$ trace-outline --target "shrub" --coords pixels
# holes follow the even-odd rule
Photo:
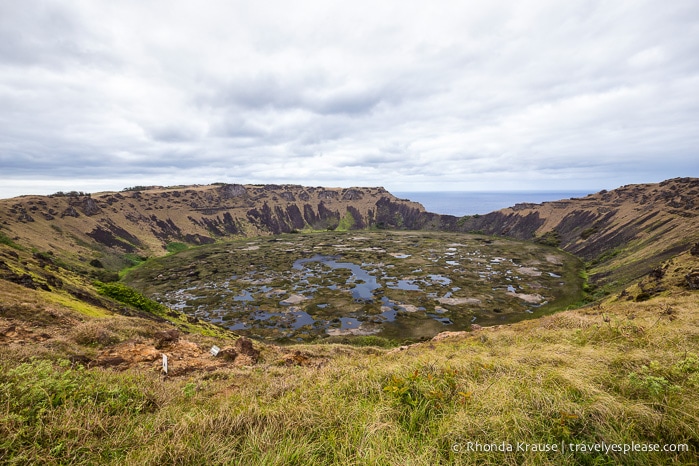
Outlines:
[[[346,231],[351,230],[355,223],[355,219],[349,211],[347,211],[345,215],[340,221],[339,223],[335,229],[341,231]]]
[[[79,344],[86,346],[105,346],[119,342],[118,336],[102,325],[98,322],[94,321],[90,321],[81,324],[74,328],[72,332],[72,339]]]
[[[19,246],[15,243],[13,242],[11,238],[4,234],[4,233],[0,232],[0,244],[4,244],[16,249],[19,249]]]
[[[534,242],[545,245],[556,247],[560,247],[560,236],[558,232],[554,230],[547,232],[540,236],[535,238]]]
[[[183,251],[187,249],[188,249],[188,245],[184,243],[178,242],[171,242],[166,245],[166,250],[170,253],[175,253]]]
[[[89,263],[92,267],[99,268],[104,268],[104,266],[100,260],[96,259],[92,259]]]
[[[157,302],[146,297],[137,291],[121,283],[111,283],[95,282],[95,286],[100,294],[104,295],[123,303],[144,311],[157,314],[163,313],[168,311],[167,307]]]

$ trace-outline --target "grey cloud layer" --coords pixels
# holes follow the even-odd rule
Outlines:
[[[84,1],[0,2],[0,179],[26,187],[30,180],[72,179],[142,181],[210,182],[219,180],[293,182],[312,184],[379,184],[397,189],[481,189],[594,187],[698,175],[696,162],[699,73],[699,4],[693,1],[583,1],[475,2],[437,7],[421,2],[239,2],[129,1]]]

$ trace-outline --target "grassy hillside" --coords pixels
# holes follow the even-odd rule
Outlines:
[[[290,185],[259,185],[216,184],[207,186],[135,187],[122,191],[89,194],[78,192],[58,193],[48,196],[29,195],[0,200],[0,242],[10,241],[42,251],[50,251],[75,267],[94,273],[106,270],[115,271],[138,263],[147,257],[157,257],[182,248],[235,238],[275,234],[300,230],[355,229],[390,226],[402,214],[394,210],[399,207],[411,212],[426,214],[421,205],[405,200],[398,200],[382,188],[327,188]]]
[[[247,359],[242,365],[205,355],[207,347],[221,338],[186,336],[202,362],[214,364],[164,377],[159,372],[160,352],[170,352],[176,342],[162,343],[155,359],[126,365],[83,367],[76,352],[93,358],[126,340],[134,346],[158,345],[156,325],[144,326],[133,318],[87,316],[58,303],[47,308],[40,291],[32,291],[19,300],[13,284],[3,290],[0,392],[0,461],[7,464],[124,464],[694,464],[699,446],[699,307],[696,293],[674,286],[675,274],[665,276],[666,292],[639,303],[619,295],[598,305],[516,324],[440,336],[429,342],[391,350],[328,344],[280,348],[265,346],[256,364]],[[574,452],[569,449],[603,443],[607,445],[656,444],[688,452]],[[517,445],[558,445],[564,443],[566,451],[517,451]],[[516,449],[512,452],[484,451],[483,445],[504,443]],[[673,269],[683,269],[691,260],[688,253],[676,259]],[[172,356],[171,370],[192,362]]]
[[[463,231],[477,230],[489,234],[503,235],[555,245],[578,256],[587,262],[591,282],[602,289],[616,291],[630,281],[640,278],[664,261],[687,249],[699,240],[699,178],[677,178],[659,183],[628,185],[609,191],[602,191],[585,197],[537,204],[521,204],[482,216],[459,219],[460,227]]]
[[[45,242],[33,243],[12,221],[2,226],[0,238],[0,464],[413,464],[571,464],[697,464],[699,450],[699,249],[690,245],[661,260],[641,244],[636,253],[652,266],[644,276],[624,282],[604,298],[588,306],[514,324],[441,334],[429,341],[404,347],[384,348],[380,339],[367,337],[354,346],[331,344],[279,346],[252,341],[161,306],[118,282],[108,282],[104,268],[80,265],[97,258]],[[693,238],[693,217],[652,242],[672,244],[672,238]],[[609,254],[607,265],[621,267],[629,254]],[[168,356],[168,373],[163,373],[162,354]],[[209,352],[214,344],[221,349],[216,357]]]

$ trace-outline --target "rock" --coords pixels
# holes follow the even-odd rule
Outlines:
[[[418,306],[410,304],[402,304],[397,306],[398,310],[401,311],[405,312],[412,313],[418,312],[419,309]]]
[[[699,256],[699,243],[695,243],[691,248],[690,250],[690,254],[693,256]]]
[[[517,272],[530,276],[535,277],[541,276],[542,272],[532,267],[521,267],[517,269]]]
[[[362,323],[359,328],[339,329],[335,328],[327,329],[326,333],[331,336],[363,336],[375,334],[380,332],[380,327],[376,327],[375,325],[369,325]]]
[[[220,187],[218,191],[222,199],[230,199],[247,195],[247,191],[245,187],[241,185],[237,184],[227,184]]]
[[[658,280],[662,279],[665,273],[665,270],[661,267],[657,267],[653,269],[649,273],[648,275],[651,279]]]
[[[538,294],[528,294],[512,292],[508,292],[507,294],[518,298],[528,303],[532,304],[536,304],[541,303],[544,299],[544,297]]]
[[[291,191],[280,192],[279,196],[286,201],[291,202],[297,201],[296,200],[296,199]]]
[[[292,353],[283,355],[283,360],[284,364],[288,366],[302,366],[319,368],[327,363],[327,359],[322,357],[314,356],[313,354],[297,350]]]
[[[359,200],[363,198],[363,193],[359,190],[350,188],[345,190],[342,195],[342,200],[348,201]]]
[[[688,288],[692,290],[696,290],[699,289],[699,271],[693,270],[692,272],[688,273],[685,277]]]
[[[229,362],[234,362],[238,356],[238,353],[235,349],[231,347],[225,347],[219,351],[217,357]]]
[[[261,351],[254,349],[252,341],[244,337],[240,337],[235,344],[235,349],[238,353],[242,355],[247,356],[252,360],[253,364],[257,362]]]
[[[179,330],[173,329],[174,330],[162,331],[157,332],[153,335],[156,341],[155,348],[157,349],[161,349],[179,340],[180,334]]]
[[[464,304],[473,305],[480,305],[482,300],[475,298],[467,298],[463,297],[457,298],[447,298],[443,297],[436,300],[440,303],[447,305],[460,305]]]
[[[295,294],[291,294],[289,297],[281,301],[280,300],[280,305],[288,306],[289,305],[299,304],[301,302],[307,299],[309,299],[304,296]]]
[[[25,273],[21,275],[13,274],[2,277],[6,280],[16,283],[20,285],[31,289],[35,289],[39,288],[46,291],[50,291],[50,289],[47,285],[43,283],[37,282],[33,279],[31,275]]]
[[[431,341],[436,342],[451,338],[460,338],[467,334],[467,332],[461,331],[444,331],[446,332],[441,332],[432,338]]]
[[[61,218],[68,216],[76,218],[78,218],[80,215],[77,211],[73,206],[69,206],[61,215]]]
[[[113,367],[121,365],[127,363],[127,360],[122,357],[118,356],[114,356],[112,357],[107,357],[94,361],[94,365],[101,367]]]
[[[69,355],[68,360],[73,364],[88,366],[92,361],[90,358],[84,355]]]
[[[86,197],[81,204],[81,209],[85,215],[90,216],[94,215],[100,212],[101,210],[96,201],[90,197]]]

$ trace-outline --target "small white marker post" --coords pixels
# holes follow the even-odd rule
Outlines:
[[[162,361],[163,371],[166,376],[168,372],[168,359],[166,355],[167,354],[162,354],[163,359]]]
[[[217,356],[220,350],[220,348],[219,347],[214,345],[210,350],[210,354],[215,357]]]

